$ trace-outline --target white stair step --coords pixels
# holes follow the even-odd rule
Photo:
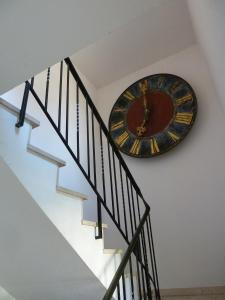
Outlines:
[[[49,161],[57,165],[58,167],[62,167],[66,166],[66,162],[63,160],[43,150],[33,145],[29,144],[27,146],[27,150]]]
[[[106,254],[123,254],[124,252],[124,250],[122,249],[103,249],[103,253]]]
[[[0,99],[0,106],[4,107],[7,110],[18,117],[21,110],[12,104],[8,102],[1,98]],[[25,121],[31,125],[33,129],[37,127],[40,126],[40,122],[36,119],[28,114],[26,114],[25,117]]]
[[[86,220],[82,220],[81,223],[83,225],[95,227],[99,227],[98,226],[97,222]],[[108,225],[103,223],[102,226],[102,228],[107,229],[108,227]]]
[[[56,188],[57,192],[63,193],[64,194],[70,197],[75,198],[73,197],[77,198],[81,198],[83,200],[87,200],[88,198],[88,196],[84,194],[80,193],[68,188],[63,187],[59,185],[57,185]]]

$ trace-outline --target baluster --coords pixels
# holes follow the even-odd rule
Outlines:
[[[47,76],[46,85],[45,100],[45,107],[47,111],[48,106],[48,102],[49,88],[50,74],[50,66],[47,71]]]
[[[25,87],[23,97],[21,108],[18,120],[18,122],[14,125],[18,128],[22,127],[24,124],[25,117],[26,113],[27,104],[29,95],[30,87],[30,85],[28,81],[25,82]]]
[[[86,102],[86,126],[87,142],[87,158],[88,172],[88,176],[90,179],[90,148],[89,133],[89,109],[87,99]]]
[[[136,263],[137,271],[138,285],[139,297],[141,300],[141,288],[140,277],[140,273],[138,259],[140,250],[140,246],[139,242],[138,242],[135,248],[134,252],[136,255]],[[132,203],[133,213],[135,229],[136,230],[137,228],[136,215],[134,202],[133,187],[132,183],[130,182],[131,195]]]
[[[156,283],[157,285],[156,281],[155,270],[153,258],[152,249],[150,234],[150,230],[148,222],[148,218],[146,223],[147,225],[147,231],[148,243],[150,256],[152,271],[153,278],[155,291],[156,296],[157,298],[157,292]],[[149,216],[148,217],[149,219]]]
[[[93,164],[94,180],[94,184],[96,188],[97,185],[96,170],[96,161],[95,146],[95,135],[94,124],[94,120],[93,109],[92,112],[91,116],[92,124],[92,138],[93,154]]]
[[[34,77],[32,77],[31,80],[31,88],[33,88],[34,84]]]
[[[101,155],[101,159],[102,175],[103,191],[103,198],[106,203],[106,197],[105,184],[105,180],[104,165],[104,154],[103,147],[102,132],[101,125],[100,128],[100,139]]]
[[[137,272],[138,285],[138,289],[139,299],[142,299],[141,290],[140,274],[139,263],[138,258],[137,260],[137,256],[136,258],[136,262]]]
[[[126,238],[128,239],[127,221],[126,213],[125,200],[124,194],[123,179],[122,171],[121,162],[120,164],[120,179],[121,183],[122,197],[123,206],[124,220],[125,228]]]
[[[147,295],[149,300],[153,300],[152,299],[151,282],[150,281],[149,272],[148,261],[146,245],[145,234],[144,228],[142,229],[143,243],[143,250],[145,266],[145,275],[146,279]]]
[[[123,294],[123,300],[126,300],[126,288],[124,275],[124,271],[123,270],[122,276],[122,280]]]
[[[127,192],[128,200],[129,212],[130,218],[131,228],[132,236],[134,235],[134,231],[133,222],[131,208],[130,194],[129,190],[128,177],[126,173],[126,178]]]
[[[159,286],[159,283],[157,271],[156,262],[154,247],[154,244],[152,230],[151,225],[150,216],[148,216],[149,225],[150,233],[150,237],[152,245],[153,261],[154,261],[155,275],[156,278],[157,292],[160,300]]]
[[[118,282],[117,289],[117,296],[118,300],[122,299],[120,297],[120,284]]]
[[[138,246],[138,255],[141,266],[141,273],[142,285],[143,291],[142,291],[144,299],[145,300],[146,300],[146,294],[145,279],[144,272],[142,264],[143,264],[143,258],[142,260],[143,254],[143,248],[141,247],[141,243],[143,247],[142,238],[142,234],[141,237],[139,235]],[[136,192],[137,205],[138,211],[138,217],[139,223],[141,219],[140,210],[138,195]]]
[[[133,275],[132,260],[132,259],[130,256],[129,263],[130,275],[131,289],[132,296],[132,300],[135,300],[134,290]]]
[[[79,87],[77,82],[76,87],[76,117],[77,125],[76,123],[77,137],[77,158],[79,162],[80,160],[80,150],[79,139],[80,141],[79,132]]]
[[[116,168],[115,161],[115,157],[114,150],[112,154],[113,156],[113,162],[114,178],[115,192],[116,200],[117,210],[118,224],[120,227],[120,220],[119,205],[118,197],[117,182],[117,177]]]
[[[97,217],[98,219],[97,224],[98,230],[98,234],[95,235],[95,239],[102,239],[103,234],[102,233],[102,217],[101,202],[98,196],[97,199]]]
[[[58,113],[58,128],[60,132],[61,126],[61,114],[62,98],[62,86],[63,70],[63,61],[61,61],[60,66],[60,75],[59,90],[59,98]]]
[[[67,65],[67,77],[66,92],[66,141],[68,144],[69,125],[69,79],[70,71],[69,73],[69,68]]]
[[[112,176],[111,156],[111,154],[109,140],[108,142],[108,151],[109,167],[110,183],[111,192],[112,212],[114,218],[115,215],[114,199],[113,187]]]
[[[135,231],[137,229],[136,216],[135,207],[134,202],[133,187],[131,182],[130,181],[131,196],[132,203],[133,215],[134,219]]]

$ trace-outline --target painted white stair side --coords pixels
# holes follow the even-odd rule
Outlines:
[[[0,281],[2,286],[6,290],[17,300],[72,300],[76,299],[83,300],[97,300],[101,299],[105,292],[105,288],[78,255],[56,228],[27,191],[13,172],[0,156],[0,188],[1,192],[0,201]],[[5,292],[0,299],[5,299]]]
[[[114,250],[110,251],[104,250],[104,238],[99,240],[95,240],[95,227],[88,224],[82,225],[83,207],[83,200],[86,196],[73,191],[58,186],[58,173],[60,168],[65,166],[65,162],[29,144],[33,125],[26,121],[23,127],[19,129],[15,128],[17,118],[3,103],[0,107],[0,154],[6,163],[52,222],[73,248],[105,287],[108,287],[115,272],[121,260],[121,251]]]
[[[6,290],[1,287],[0,288],[0,300],[17,300],[11,296]]]

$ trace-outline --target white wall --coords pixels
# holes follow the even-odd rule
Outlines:
[[[188,0],[191,15],[194,27],[198,41],[201,46],[209,65],[216,86],[224,109],[225,111],[224,83],[225,79],[225,29],[224,31],[225,25],[225,0]]]
[[[224,197],[225,193],[224,175],[225,165],[224,155],[225,139],[225,119],[219,103],[217,93],[213,85],[210,74],[199,47],[195,45],[187,49],[127,76],[103,88],[98,91],[98,108],[105,122],[108,123],[109,114],[114,103],[118,97],[131,83],[144,76],[162,72],[175,74],[182,77],[190,83],[194,89],[198,98],[199,110],[196,122],[190,133],[183,142],[174,149],[164,155],[149,159],[136,159],[124,155],[127,164],[137,181],[146,199],[151,206],[152,210],[153,230],[155,241],[160,283],[161,288],[176,288],[220,285],[224,284],[225,268],[225,219],[224,215],[225,207]]]

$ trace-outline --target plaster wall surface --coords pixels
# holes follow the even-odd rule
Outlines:
[[[136,159],[124,155],[124,159],[135,178],[151,208],[160,283],[161,288],[173,288],[223,285],[225,273],[225,220],[224,216],[225,206],[224,196],[225,192],[224,177],[225,162],[224,158],[225,136],[225,120],[211,76],[199,46],[194,45],[185,50],[129,75],[103,88],[98,90],[97,107],[106,124],[113,105],[121,93],[131,84],[142,77],[156,73],[172,73],[184,78],[191,84],[197,95],[199,109],[196,122],[190,133],[183,142],[174,149],[164,155],[149,159]],[[111,242],[115,243],[112,232]]]
[[[224,53],[225,45],[225,17],[224,19],[225,11],[225,1],[221,0],[197,0],[199,1],[192,0],[188,0],[189,8],[192,21],[196,34],[197,39],[200,45],[209,65],[220,100],[225,111],[224,83],[225,77],[225,51]]]

